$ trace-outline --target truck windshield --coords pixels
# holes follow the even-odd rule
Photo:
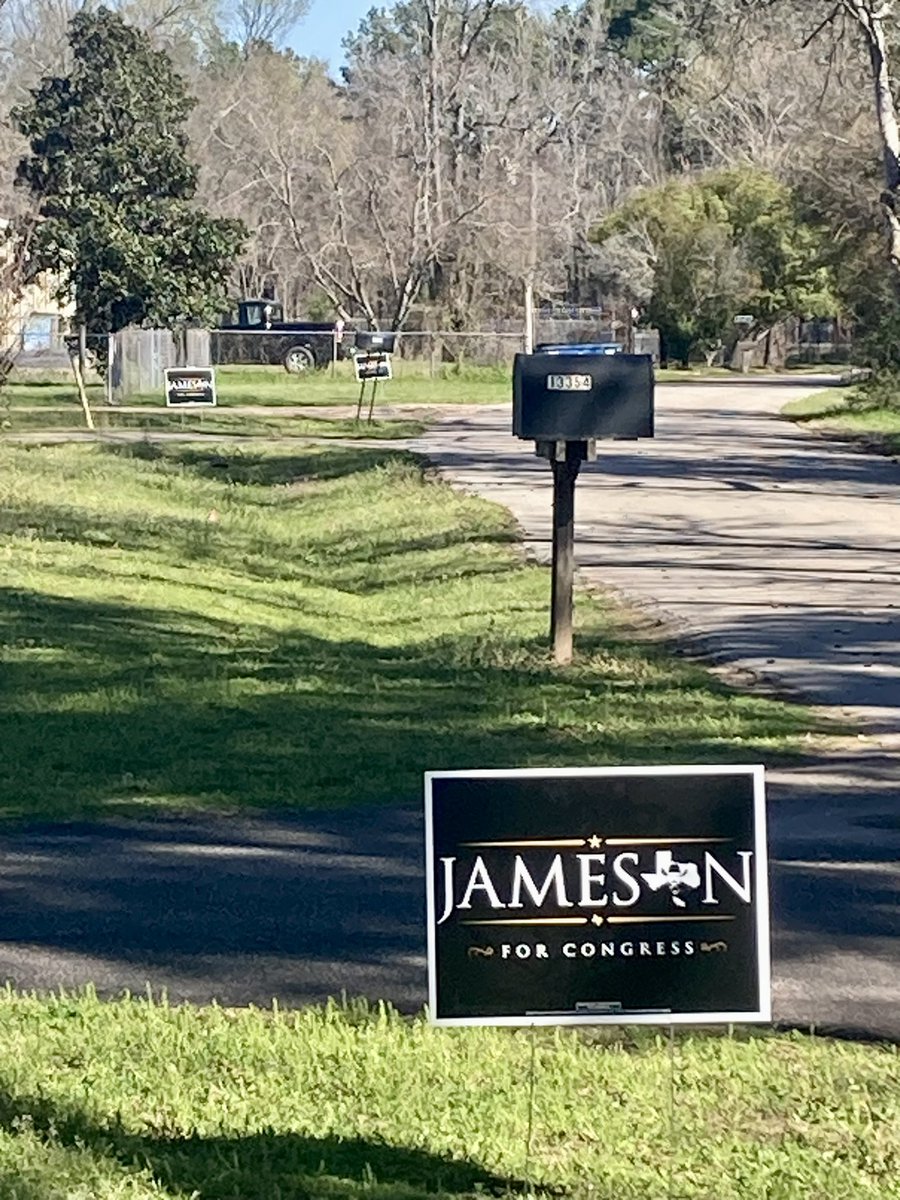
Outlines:
[[[240,324],[246,327],[261,327],[269,323],[276,323],[282,321],[282,312],[281,305],[273,302],[263,301],[244,302],[240,307]]]

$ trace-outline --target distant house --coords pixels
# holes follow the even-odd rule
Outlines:
[[[9,226],[9,220],[0,217],[0,344],[5,354],[36,354],[61,348],[63,336],[74,313],[73,302],[61,304],[56,297],[58,282],[51,274],[44,274],[22,288],[18,286],[11,247],[1,236]]]

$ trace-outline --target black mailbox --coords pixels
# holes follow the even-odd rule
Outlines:
[[[651,356],[576,352],[516,354],[513,383],[513,433],[520,438],[537,441],[586,441],[597,439],[653,437],[653,368]]]

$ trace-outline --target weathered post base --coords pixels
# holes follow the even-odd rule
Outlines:
[[[575,560],[574,551],[574,504],[576,479],[583,461],[592,461],[597,457],[594,441],[537,441],[536,454],[549,459],[553,473],[551,616],[550,637],[554,661],[559,664],[570,663],[573,655],[573,596]]]

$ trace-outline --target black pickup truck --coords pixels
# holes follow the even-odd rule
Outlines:
[[[212,331],[210,337],[211,362],[215,365],[237,364],[282,365],[288,372],[298,374],[327,366],[333,359],[342,357],[344,346],[343,323],[288,322],[284,320],[282,304],[266,299],[246,299],[239,302],[237,323],[227,323]]]

